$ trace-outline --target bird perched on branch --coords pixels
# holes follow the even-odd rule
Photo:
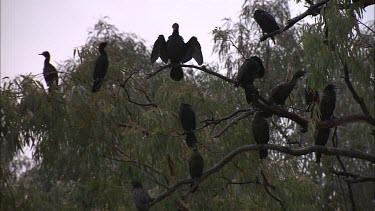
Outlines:
[[[96,92],[99,91],[105,76],[106,75],[109,64],[108,56],[105,50],[104,50],[107,45],[107,42],[103,42],[99,44],[99,52],[100,54],[96,61],[93,76],[94,83],[93,84],[92,92]]]
[[[327,144],[330,134],[330,128],[320,128],[315,131],[315,145],[319,145],[323,146]],[[316,155],[316,163],[320,163],[321,157],[321,153],[317,152]]]
[[[323,121],[331,118],[335,109],[336,97],[336,91],[335,93],[336,86],[332,84],[329,84],[324,88],[322,97],[319,107],[321,115],[321,120]]]
[[[185,131],[186,135],[186,143],[189,147],[193,147],[196,145],[197,141],[197,139],[194,133],[194,131],[196,128],[196,119],[194,111],[191,106],[190,104],[181,103],[180,106],[179,116],[181,123],[182,126]]]
[[[132,189],[133,195],[133,199],[136,206],[137,210],[142,211],[146,211],[150,209],[152,200],[147,191],[147,190],[144,189],[141,182],[137,181],[132,181],[131,183],[133,187],[133,191]]]
[[[304,76],[305,72],[303,71],[297,71],[293,76],[293,78],[288,82],[283,83],[274,88],[271,92],[270,102],[281,106],[285,104],[285,102],[291,93],[297,83],[297,80],[303,76]]]
[[[254,16],[253,16],[255,20],[259,25],[261,28],[263,32],[263,34],[267,33],[271,33],[275,31],[280,29],[280,28],[276,21],[274,17],[264,10],[259,9],[255,11]],[[274,38],[272,35],[271,38],[275,44],[275,42]]]
[[[204,166],[204,162],[203,158],[199,152],[198,151],[196,146],[195,148],[194,146],[193,151],[189,160],[189,169],[190,175],[192,179],[197,179],[202,176]],[[193,192],[197,189],[193,190],[191,191]],[[192,187],[194,184],[191,185],[191,186]]]
[[[176,23],[172,24],[173,32],[168,38],[168,41],[165,41],[164,35],[159,35],[158,39],[155,42],[152,50],[151,57],[151,62],[153,63],[160,57],[163,62],[167,64],[169,60],[172,65],[175,64],[179,65],[179,64],[187,62],[194,58],[196,62],[200,65],[203,63],[203,56],[201,51],[201,47],[196,37],[192,36],[186,44],[183,39],[179,34],[179,25]],[[183,72],[181,67],[172,66],[170,74],[171,78],[176,81],[180,81],[183,77]]]
[[[254,137],[255,140],[257,144],[267,144],[269,141],[269,126],[268,121],[264,118],[263,113],[264,112],[257,112],[255,116],[252,123],[252,129]],[[260,159],[265,159],[268,155],[268,150],[266,149],[260,149],[259,151]]]
[[[253,100],[255,88],[253,84],[254,80],[257,78],[261,78],[263,77],[265,73],[265,69],[263,65],[262,61],[259,57],[255,56],[252,56],[243,63],[238,72],[236,84],[236,86],[240,86],[244,88],[245,90],[246,99],[248,103],[251,103]]]
[[[58,85],[58,73],[55,67],[51,64],[50,63],[50,54],[47,50],[42,53],[38,55],[43,55],[45,58],[43,71],[43,75],[48,87],[49,87],[49,92],[53,91],[52,90],[52,89],[56,89]]]

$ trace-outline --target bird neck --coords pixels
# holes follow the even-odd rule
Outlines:
[[[44,62],[45,64],[49,64],[50,58],[51,57],[46,57]]]
[[[179,35],[179,30],[178,29],[174,29],[172,35],[177,36]]]

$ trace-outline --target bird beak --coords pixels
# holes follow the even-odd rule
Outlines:
[[[43,55],[42,52],[41,54],[37,54],[39,55]]]

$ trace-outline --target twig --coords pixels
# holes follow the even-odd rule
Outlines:
[[[227,130],[232,126],[235,124],[239,123],[237,122],[239,121],[254,113],[254,111],[250,111],[246,112],[235,118],[223,128],[215,135],[212,137],[217,138],[220,136]]]
[[[128,99],[128,101],[134,104],[141,106],[151,106],[157,108],[157,105],[156,104],[151,102],[152,103],[140,103],[133,101],[130,97],[130,95],[126,88],[124,88],[125,91],[127,95]]]
[[[239,109],[232,113],[228,115],[221,118],[215,119],[209,119],[201,121],[202,122],[208,124],[218,124],[223,121],[231,118],[239,113],[244,112],[248,112],[253,110],[252,108],[249,108],[245,109]]]

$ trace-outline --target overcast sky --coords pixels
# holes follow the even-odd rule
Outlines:
[[[75,47],[83,45],[86,41],[88,29],[93,27],[100,17],[110,16],[109,23],[113,24],[122,32],[129,32],[137,34],[146,41],[146,46],[150,49],[159,34],[170,35],[172,31],[171,26],[176,21],[180,26],[180,33],[187,41],[192,35],[197,36],[201,44],[205,62],[213,62],[217,58],[211,55],[213,44],[211,32],[216,26],[221,26],[224,18],[236,19],[240,12],[243,0],[186,0],[182,1],[174,0],[44,0],[1,0],[1,78],[6,76],[13,78],[17,75],[31,73],[36,74],[42,72],[44,57],[37,55],[47,49],[51,54],[51,64],[55,64],[71,58]],[[367,8],[367,20],[374,19],[374,5]],[[292,15],[299,14],[299,11],[305,8],[292,7]]]

